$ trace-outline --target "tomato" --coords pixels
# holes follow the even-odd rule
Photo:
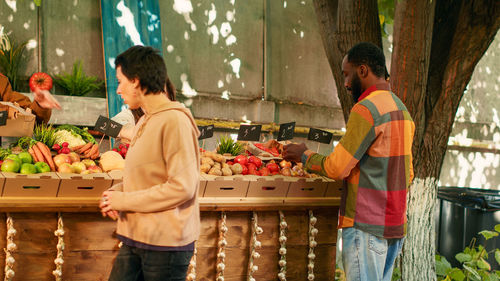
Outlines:
[[[272,174],[274,172],[279,172],[280,170],[280,166],[279,168],[278,164],[274,163],[268,163],[266,166]]]
[[[257,170],[257,166],[253,163],[248,163],[247,166],[248,170],[251,171],[255,171]]]
[[[41,90],[48,90],[52,89],[53,83],[52,78],[47,74],[43,72],[37,72],[32,75],[29,80],[29,86],[32,92],[35,92],[36,88],[40,89]]]
[[[228,164],[230,166],[234,164],[234,162],[232,161],[227,161],[226,164]]]
[[[262,176],[266,176],[270,175],[270,172],[268,168],[266,167],[261,167],[261,169],[259,170]]]
[[[248,158],[244,155],[239,155],[234,159],[234,163],[238,163],[242,165],[242,166],[246,166],[248,163]]]
[[[253,163],[258,168],[262,166],[262,160],[259,158],[255,156],[250,156],[248,160],[249,163]]]
[[[249,171],[246,165],[243,165],[239,164],[242,166],[242,170],[241,174],[243,175],[247,175],[249,172]]]

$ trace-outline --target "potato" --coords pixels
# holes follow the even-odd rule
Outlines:
[[[215,168],[211,168],[208,173],[210,175],[222,176],[222,173],[221,169]]]
[[[210,172],[208,171],[212,168],[211,167],[209,164],[205,163],[206,164],[202,164],[200,167],[200,171],[205,173]]]
[[[201,158],[201,162],[202,166],[204,164],[210,164],[208,165],[212,166],[214,165],[214,161],[211,158],[207,157],[203,157]]]
[[[220,167],[225,168],[230,168],[228,164],[226,163],[222,163],[222,166]]]
[[[215,161],[221,163],[225,163],[226,161],[225,157],[223,155],[219,154],[213,154],[211,158]]]
[[[219,162],[215,162],[213,166],[212,167],[220,169],[222,168],[221,164]]]
[[[232,172],[230,168],[226,167],[227,168],[223,168],[221,169],[223,176],[231,176],[232,174]]]
[[[231,166],[230,166],[233,173],[233,174],[238,175],[236,174],[241,174],[243,170],[242,166],[240,165],[242,164],[236,163]]]

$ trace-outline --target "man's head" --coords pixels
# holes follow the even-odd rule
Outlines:
[[[123,75],[131,81],[138,80],[140,88],[145,91],[144,95],[151,94],[158,94],[165,91],[167,76],[167,70],[163,58],[156,49],[146,46],[133,46],[118,56],[115,61],[115,65],[117,69],[120,68]]]
[[[352,94],[355,102],[357,102],[362,93],[369,87],[380,81],[385,80],[387,76],[385,61],[385,57],[382,50],[377,46],[371,43],[365,42],[357,44],[349,50],[342,63],[342,70],[344,77],[344,85]]]

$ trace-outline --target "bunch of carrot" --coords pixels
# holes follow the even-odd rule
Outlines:
[[[50,167],[52,172],[53,171],[57,171],[56,170],[55,164],[52,157],[51,152],[48,146],[41,142],[37,142],[29,148],[28,151],[32,157],[35,163],[36,162],[43,162],[47,163]]]
[[[71,150],[78,153],[79,154],[84,158],[89,158],[93,160],[97,159],[100,155],[99,150],[99,146],[98,144],[94,144],[90,142],[83,145],[71,147]]]

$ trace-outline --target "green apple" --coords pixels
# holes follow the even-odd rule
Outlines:
[[[68,163],[65,163],[61,164],[58,168],[58,172],[61,173],[73,173],[75,172],[73,166],[70,166],[72,165]]]
[[[85,170],[86,170],[86,167],[84,163],[80,162],[74,162],[70,165],[72,166],[75,173],[80,173]]]
[[[33,174],[37,173],[37,169],[36,169],[35,165],[28,163],[23,163],[21,167],[20,172],[22,174]]]
[[[18,156],[19,155],[14,154],[10,154],[4,159],[10,159],[17,162],[19,164],[19,168],[21,166],[23,162],[21,160]]]
[[[36,168],[38,173],[50,172],[51,171],[50,167],[47,163],[43,162],[37,162],[34,164]]]
[[[0,168],[2,172],[13,172],[15,173],[19,171],[21,165],[16,161],[11,159],[5,159]]]
[[[27,163],[31,164],[33,160],[30,154],[31,153],[26,152],[22,152],[18,154],[18,158],[23,162],[21,163]]]

